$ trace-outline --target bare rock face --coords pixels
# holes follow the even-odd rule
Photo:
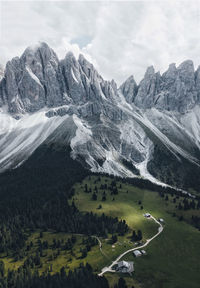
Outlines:
[[[9,113],[16,114],[20,114],[34,112],[46,107],[57,107],[65,105],[74,105],[79,106],[90,103],[81,109],[85,116],[98,113],[99,115],[106,105],[105,102],[110,101],[115,101],[117,93],[117,86],[114,80],[110,82],[103,79],[98,73],[92,64],[87,61],[82,54],[77,61],[71,52],[67,54],[64,60],[59,61],[54,51],[45,43],[41,43],[39,46],[27,48],[21,57],[16,57],[7,63],[3,80],[0,83],[0,105],[7,104]]]
[[[161,75],[152,66],[148,68],[142,81],[137,85],[133,77],[129,77],[118,89],[115,81],[105,81],[90,62],[81,54],[77,60],[72,53],[67,53],[66,57],[60,61],[53,50],[45,42],[37,46],[27,48],[21,57],[16,57],[7,63],[5,70],[0,81],[0,107],[6,106],[0,109],[1,123],[0,127],[1,141],[1,151],[0,172],[11,167],[15,167],[27,158],[37,147],[51,136],[52,141],[62,141],[71,146],[73,158],[84,160],[88,167],[97,172],[104,172],[120,176],[132,177],[136,170],[140,172],[142,177],[148,178],[152,181],[157,181],[148,171],[148,166],[154,173],[160,164],[162,150],[168,149],[163,162],[163,171],[172,162],[182,157],[188,161],[200,165],[195,152],[200,149],[200,119],[199,115],[200,91],[200,66],[195,72],[192,61],[188,60],[177,67],[172,63],[166,72]],[[168,158],[170,152],[174,156],[173,161]],[[182,165],[178,164],[173,171]],[[165,111],[172,111],[177,113],[170,113]],[[24,113],[28,114],[23,118]],[[155,161],[149,166],[151,161]]]
[[[148,109],[154,107],[160,110],[175,111],[182,113],[184,113],[192,109],[199,102],[200,98],[200,69],[199,67],[195,73],[193,62],[190,60],[188,60],[179,65],[177,69],[174,63],[170,64],[168,70],[161,76],[159,72],[155,73],[153,66],[149,67],[146,72],[144,78],[139,85],[137,94],[135,94],[135,90],[128,93],[128,101],[126,102],[133,103],[140,108],[144,109]],[[127,92],[128,88],[121,90],[127,100]],[[120,87],[126,87],[128,80]]]
[[[134,102],[136,105],[137,106],[141,108],[149,108],[153,107],[155,102],[156,102],[156,98],[155,96],[160,92],[160,88],[161,78],[160,73],[155,73],[154,67],[153,66],[149,66],[151,67],[148,67],[143,80],[140,82],[137,95],[136,96]]]
[[[79,56],[78,61],[71,52],[66,55],[65,60],[62,60],[60,64],[62,73],[63,75],[65,88],[64,89],[64,95],[71,105],[79,106],[78,110],[80,114],[84,117],[95,115],[99,115],[102,113],[107,113],[113,118],[116,113],[114,113],[115,107],[110,108],[108,102],[115,100],[117,93],[117,86],[113,79],[111,82],[110,82],[103,79],[98,73],[92,64],[87,61],[83,55]]]
[[[158,102],[158,108],[171,111],[175,110],[176,111],[183,113],[189,110],[194,107],[194,106],[197,101],[197,88],[195,84],[195,75],[193,62],[191,60],[187,60],[181,64],[177,69],[174,64],[170,65],[168,70],[162,76],[161,94],[161,98]]]
[[[51,48],[49,48],[47,44],[43,43],[39,46],[34,48],[30,47],[26,49],[21,57],[17,57],[8,62],[6,66],[4,80],[1,84],[3,92],[2,98],[8,106],[9,112],[14,113],[34,112],[46,106],[51,107],[61,105],[63,104],[62,89],[63,89],[61,69],[60,71],[58,58]]]
[[[137,95],[138,87],[135,81],[133,76],[131,76],[119,87],[121,88],[119,88],[121,92],[124,96],[126,100],[129,104],[134,102],[136,95]]]
[[[20,114],[34,112],[46,107],[61,107],[64,105],[72,105],[71,111],[78,111],[84,115],[84,117],[103,114],[117,120],[122,117],[120,110],[117,106],[117,102],[120,98],[120,94],[124,95],[125,99],[129,104],[134,103],[137,107],[145,110],[154,107],[160,110],[175,111],[182,113],[189,111],[198,103],[200,103],[200,66],[195,73],[193,62],[190,60],[184,61],[177,69],[175,64],[170,64],[168,70],[162,75],[158,72],[156,73],[153,66],[148,67],[143,80],[137,85],[133,77],[129,77],[118,89],[114,80],[110,81],[106,81],[101,77],[92,64],[87,61],[82,54],[77,60],[70,51],[63,60],[59,61],[54,51],[45,43],[41,43],[40,45],[27,48],[21,57],[16,57],[7,63],[4,74],[0,67],[0,106],[7,105],[9,113],[16,114]],[[63,108],[59,112],[63,114]],[[69,111],[65,107],[64,111]]]
[[[39,47],[34,50],[30,48],[26,49],[20,60],[23,64],[23,66],[27,79],[30,79],[30,83],[28,85],[34,84],[38,87],[32,98],[29,94],[29,99],[37,102],[37,98],[40,99],[39,105],[33,105],[35,110],[38,110],[42,106],[46,105],[49,107],[53,107],[58,106],[63,104],[62,97],[62,75],[60,70],[58,58],[52,49],[47,46],[49,45],[42,43]],[[27,92],[27,88],[25,84],[22,89],[22,95]]]

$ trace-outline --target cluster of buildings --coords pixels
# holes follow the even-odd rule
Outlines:
[[[115,268],[116,272],[124,273],[128,273],[131,274],[134,270],[134,262],[132,261],[123,261],[125,260],[121,261],[117,263],[117,267]],[[139,257],[143,255],[146,255],[146,251],[144,250],[135,250],[134,249],[133,254],[135,257]]]
[[[131,274],[134,270],[134,262],[130,261],[121,261],[119,262],[118,262],[115,268],[116,272],[127,273]],[[133,251],[133,254],[135,258],[140,257],[147,254],[145,250],[140,250],[138,249],[137,251],[137,249]],[[144,216],[146,218],[151,218],[151,214],[149,213],[145,213]],[[160,223],[164,223],[164,220],[161,218],[160,218],[158,220]]]

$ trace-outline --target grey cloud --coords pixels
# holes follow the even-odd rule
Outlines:
[[[150,2],[146,1],[128,2],[92,2],[52,1],[0,2],[1,8],[1,20],[0,63],[5,65],[6,61],[15,56],[21,54],[26,47],[39,41],[45,41],[54,49],[60,58],[64,57],[68,50],[72,50],[75,54],[84,53],[89,60],[92,61],[102,75],[110,81],[113,77],[119,84],[133,74],[138,83],[145,72],[147,66],[154,65],[156,70],[164,71],[171,62],[179,63],[189,58],[193,60],[196,66],[200,63],[200,54],[199,50],[200,40],[200,1],[168,1],[160,1]]]

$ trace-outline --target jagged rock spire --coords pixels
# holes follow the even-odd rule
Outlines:
[[[100,106],[104,106],[105,102],[115,103],[118,98],[117,84],[113,81],[105,81],[90,62],[81,54],[77,60],[71,52],[67,53],[66,57],[60,62],[55,52],[45,43],[40,44],[26,49],[20,58],[16,57],[7,63],[3,78],[0,82],[0,106],[7,104],[9,112],[16,114],[33,112],[45,107],[56,107],[64,105],[73,104],[78,106],[88,103],[92,103],[91,111],[96,110],[101,110]],[[161,76],[159,72],[156,73],[153,66],[148,67],[142,81],[137,85],[132,75],[120,86],[119,92],[123,94],[128,103],[133,103],[140,108],[147,109],[155,107],[161,110],[177,111],[183,113],[193,108],[196,104],[200,102],[200,68],[195,72],[192,60],[186,60],[177,67],[174,63],[170,64],[168,70]],[[0,78],[2,73],[0,69]]]
[[[120,91],[121,91],[125,98],[128,103],[133,103],[136,95],[137,93],[138,87],[135,80],[134,79],[133,75],[131,75],[120,87]]]

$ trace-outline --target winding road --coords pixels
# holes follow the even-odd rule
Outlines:
[[[118,263],[120,259],[126,255],[127,254],[134,251],[135,250],[141,249],[145,247],[153,240],[161,234],[163,230],[164,229],[162,224],[154,217],[151,215],[152,216],[148,219],[153,219],[159,226],[158,231],[155,235],[146,241],[145,244],[142,245],[134,248],[132,248],[126,251],[118,256],[115,261],[113,261],[111,265],[107,267],[104,267],[100,273],[97,275],[102,276],[103,276],[104,273],[109,272],[117,272],[114,270],[112,270],[112,267]]]

